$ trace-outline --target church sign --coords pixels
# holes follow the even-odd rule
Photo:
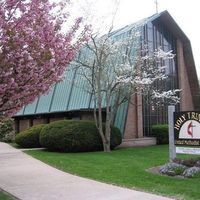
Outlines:
[[[187,111],[185,112],[175,112],[174,115],[174,131],[175,145],[194,146],[200,146],[200,112],[198,111]]]

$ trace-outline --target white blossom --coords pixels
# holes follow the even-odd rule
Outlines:
[[[176,89],[174,90],[165,91],[159,92],[161,91],[156,91],[154,90],[152,94],[153,94],[153,99],[161,99],[159,100],[164,101],[165,99],[170,100],[170,102],[175,104],[179,103],[180,99],[177,95],[177,93],[178,93],[182,90]]]
[[[167,52],[163,51],[160,46],[156,52],[155,50],[155,55],[156,57],[164,60],[169,59],[173,59],[175,55],[175,54],[172,53],[172,50],[171,50]]]

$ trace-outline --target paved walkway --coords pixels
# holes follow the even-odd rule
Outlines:
[[[21,150],[15,149],[7,144],[3,143],[0,143],[0,188],[10,193],[18,198],[22,200],[170,200],[168,198],[124,188],[102,183],[84,178],[65,173],[52,167],[47,165],[42,162],[31,157],[22,152]]]

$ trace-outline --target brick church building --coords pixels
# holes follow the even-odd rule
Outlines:
[[[176,55],[174,60],[167,63],[168,79],[165,86],[170,89],[180,88],[182,90],[180,94],[181,101],[180,102],[176,109],[181,111],[194,110],[200,110],[199,106],[200,102],[199,97],[199,88],[197,75],[191,47],[190,41],[171,16],[167,11],[164,11],[145,19],[145,23],[140,27],[142,31],[140,39],[141,46],[145,42],[152,51],[160,47],[164,50],[173,50],[173,53]],[[84,84],[82,79],[79,74],[74,71],[68,71],[65,80],[54,85],[51,91],[46,95],[41,96],[32,103],[26,106],[14,116],[16,131],[19,132],[37,124],[44,123],[49,123],[56,120],[65,119],[88,120],[93,120],[93,111],[92,96],[80,87],[76,87],[73,82],[75,82],[81,85]],[[123,135],[124,141],[138,143],[142,142],[150,144],[154,142],[150,137],[151,133],[150,128],[152,124],[156,124],[167,123],[167,105],[161,106],[152,106],[145,102],[141,96],[135,95],[131,101],[140,102],[141,106],[136,106],[128,102],[123,103],[119,108],[115,120],[115,124],[121,131]],[[115,38],[122,38],[129,31],[134,28],[135,24],[131,24],[114,32],[113,34]]]

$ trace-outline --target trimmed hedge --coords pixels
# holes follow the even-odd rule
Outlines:
[[[167,144],[169,143],[168,130],[168,125],[166,124],[161,124],[157,125],[153,125],[152,128],[152,135],[154,135],[157,139],[157,144]]]
[[[94,122],[88,121],[81,121],[65,120],[61,120],[63,121],[59,121],[53,122],[45,126],[42,130],[40,136],[40,142],[42,146],[48,149],[53,151],[70,152],[77,152],[96,151],[103,150],[103,147],[100,135],[99,134]],[[119,145],[122,141],[121,134],[118,128],[112,127],[111,128],[111,149],[112,149]]]
[[[40,125],[36,125],[24,131],[23,131],[16,135],[15,142],[20,146],[24,148],[36,148],[41,147],[39,140],[39,136],[42,129],[43,128],[47,125],[45,124],[38,124]]]

